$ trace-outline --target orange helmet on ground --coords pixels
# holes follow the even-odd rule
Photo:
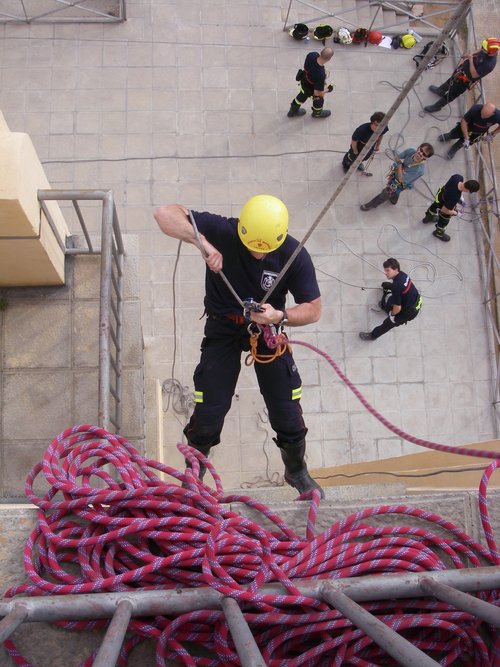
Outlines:
[[[383,38],[383,34],[377,31],[370,31],[368,35],[368,42],[372,44],[376,45],[380,44]]]
[[[500,49],[500,40],[495,37],[488,37],[487,39],[483,40],[482,45],[482,49],[486,51],[490,55],[496,55]]]

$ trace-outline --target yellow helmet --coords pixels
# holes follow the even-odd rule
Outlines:
[[[279,248],[286,238],[288,227],[288,210],[284,203],[279,199],[271,195],[257,195],[250,198],[244,205],[240,213],[238,225],[238,234],[241,241],[249,250],[260,253],[269,253]]]

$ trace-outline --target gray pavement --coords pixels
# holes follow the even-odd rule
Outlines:
[[[329,120],[285,117],[296,90],[294,75],[308,51],[320,48],[319,42],[297,43],[281,30],[286,3],[276,0],[127,2],[128,22],[117,25],[0,25],[0,109],[12,131],[29,132],[53,188],[113,188],[123,232],[138,236],[140,295],[148,390],[147,450],[157,455],[157,426],[163,435],[162,458],[179,467],[183,461],[176,449],[186,419],[182,400],[190,394],[202,333],[203,262],[193,248],[181,247],[175,283],[175,310],[172,280],[178,243],[161,235],[151,216],[155,205],[179,202],[194,209],[236,215],[247,197],[263,192],[280,196],[290,208],[292,235],[302,238],[344,174],[340,164],[354,128],[377,110],[388,110],[400,87],[414,71],[413,51],[338,45],[329,68],[334,91],[328,98]],[[319,324],[291,331],[291,339],[307,341],[328,353],[378,410],[399,427],[417,436],[455,445],[496,437],[491,388],[493,363],[483,307],[476,227],[469,207],[463,219],[450,224],[451,243],[440,243],[420,221],[437,188],[453,173],[468,173],[463,150],[451,163],[442,158],[446,148],[437,142],[438,133],[451,128],[461,114],[457,103],[436,118],[420,115],[421,107],[435,98],[426,88],[447,78],[453,66],[451,58],[425,74],[392,120],[382,148],[410,147],[429,140],[437,149],[416,189],[403,193],[399,204],[363,213],[358,208],[382,188],[390,162],[382,150],[372,163],[373,178],[355,174],[307,243],[320,277],[324,309]],[[308,429],[308,461],[311,468],[356,462],[421,451],[389,433],[367,412],[318,355],[297,345],[294,349],[304,383],[303,404]],[[275,483],[283,470],[251,368],[244,368],[214,461],[226,487]],[[381,263],[388,255],[398,257],[424,295],[424,309],[417,320],[375,342],[361,342],[357,332],[373,327],[382,317],[372,310],[380,297]],[[185,389],[178,397],[163,396],[162,424],[158,424],[153,384],[173,378]]]

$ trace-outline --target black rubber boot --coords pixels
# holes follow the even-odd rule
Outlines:
[[[427,223],[436,222],[436,215],[431,212],[427,211],[426,210],[425,216],[422,220],[423,223]]]
[[[440,230],[437,226],[436,228],[432,233],[435,237],[444,242],[449,242],[450,240],[450,236],[443,231],[445,230]]]
[[[438,140],[441,142],[445,142],[449,141],[452,137],[451,138],[450,133],[443,133],[438,136]]]
[[[437,112],[443,108],[447,103],[446,99],[442,98],[440,98],[437,102],[432,105],[429,105],[424,107],[424,111],[428,113],[432,113]]]
[[[296,443],[280,442],[276,438],[275,441],[280,449],[282,459],[285,465],[284,479],[289,485],[293,487],[301,494],[307,491],[315,489],[319,489],[321,498],[325,497],[322,489],[310,476],[304,459],[306,446],[305,438]]]
[[[320,111],[313,111],[312,113],[312,117],[315,118],[325,118],[330,116],[332,111],[323,109]]]
[[[430,85],[428,88],[430,91],[437,95],[441,97],[442,95],[442,91],[440,86]]]
[[[196,445],[190,442],[187,443],[187,444],[201,453],[207,458],[211,449],[211,446],[204,446]],[[203,480],[207,468],[200,460],[199,462],[200,470],[199,469],[198,479]],[[191,464],[186,458],[185,461],[186,468],[192,468]]]
[[[306,114],[306,110],[302,109],[298,104],[293,101],[287,114],[288,117],[301,116],[305,115]]]
[[[462,146],[463,144],[461,140],[459,140],[452,145],[448,151],[446,156],[448,160],[451,160]]]

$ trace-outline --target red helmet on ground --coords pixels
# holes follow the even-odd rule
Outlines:
[[[486,51],[490,55],[495,55],[499,52],[500,48],[500,39],[493,37],[488,37],[487,39],[483,40],[482,45],[482,49]]]
[[[376,45],[380,44],[383,38],[383,34],[377,31],[370,31],[368,35],[368,42],[372,44]]]

